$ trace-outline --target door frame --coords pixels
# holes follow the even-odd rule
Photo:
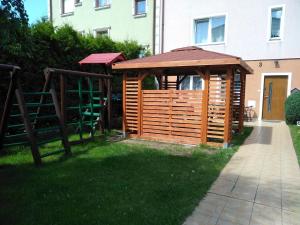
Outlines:
[[[288,80],[287,85],[287,97],[289,96],[291,92],[291,88],[292,74],[291,72],[276,72],[272,73],[262,73],[261,78],[260,98],[260,102],[259,115],[258,120],[262,120],[263,108],[263,103],[264,85],[265,77],[272,76],[287,76]]]

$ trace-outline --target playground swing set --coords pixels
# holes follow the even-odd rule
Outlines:
[[[105,119],[105,113],[107,118],[107,128],[111,129],[111,82],[112,76],[108,73],[111,63],[123,60],[125,59],[121,53],[112,53],[110,54],[92,54],[97,56],[92,63],[99,64],[106,68],[106,74],[90,73],[86,72],[48,68],[44,69],[45,81],[42,91],[23,91],[20,80],[21,72],[21,68],[13,65],[0,64],[0,72],[5,73],[0,77],[4,80],[9,77],[9,84],[0,125],[0,150],[6,147],[29,144],[35,165],[41,165],[43,158],[54,154],[63,153],[67,155],[71,154],[71,145],[81,143],[94,138],[97,125],[101,133],[104,131]],[[63,148],[51,152],[41,153],[39,146],[59,140],[61,140]],[[79,134],[79,140],[69,142],[68,135],[74,133]],[[79,63],[84,64],[90,62],[84,59]],[[89,138],[84,138],[84,133],[90,133]],[[70,84],[76,82],[78,89],[74,89],[74,85]],[[59,79],[59,88],[55,85]],[[56,89],[59,89],[59,95],[57,94]]]

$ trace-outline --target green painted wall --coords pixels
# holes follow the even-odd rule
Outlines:
[[[95,29],[99,29],[107,27],[110,27],[110,37],[114,40],[120,41],[127,40],[135,40],[144,45],[149,45],[149,49],[152,50],[153,26],[153,0],[147,0],[146,16],[142,17],[135,17],[133,14],[133,0],[110,0],[111,4],[110,8],[100,9],[95,9],[95,0],[81,0],[82,4],[83,5],[74,7],[74,11],[73,15],[65,16],[61,16],[61,0],[52,0],[52,7],[53,11],[52,16],[54,25],[59,26],[67,23],[73,26],[77,31],[85,31],[85,33],[93,33]]]

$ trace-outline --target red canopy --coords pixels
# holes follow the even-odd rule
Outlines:
[[[79,62],[80,65],[85,64],[101,64],[110,65],[113,63],[118,62],[126,60],[125,59],[124,55],[121,53],[99,53],[95,54],[92,54],[88,56]]]

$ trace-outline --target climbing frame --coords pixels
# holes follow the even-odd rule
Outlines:
[[[10,77],[9,86],[0,125],[0,149],[16,145],[25,144],[30,144],[33,158],[36,165],[40,165],[42,162],[41,158],[63,152],[67,155],[71,153],[69,144],[66,135],[64,124],[61,115],[54,84],[53,82],[48,82],[48,85],[44,87],[43,91],[39,92],[23,92],[20,81],[20,68],[15,66],[6,65],[0,64],[0,70],[8,72]],[[62,140],[63,149],[56,150],[51,152],[41,153],[39,149],[40,146],[54,141],[55,140]],[[51,123],[51,127],[49,126],[45,127],[44,124],[48,124],[44,121],[52,118],[56,119],[54,123]],[[52,136],[54,131],[58,132],[58,135]],[[40,101],[31,102],[33,100],[40,99]],[[45,115],[43,112],[46,107],[47,109]],[[46,77],[46,82],[51,78]],[[50,110],[52,114],[48,114]]]

